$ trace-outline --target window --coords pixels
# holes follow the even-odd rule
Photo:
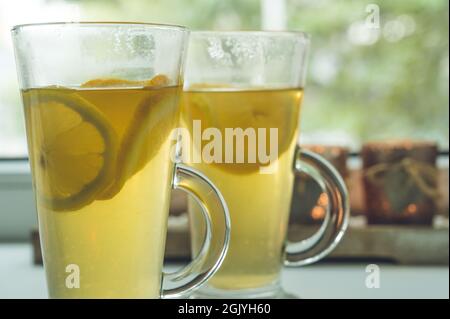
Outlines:
[[[448,88],[449,84],[448,1],[443,0],[427,1],[414,0],[410,1],[376,1],[374,6],[365,1],[321,1],[287,0],[288,10],[288,28],[303,29],[313,34],[313,48],[310,56],[309,75],[305,97],[302,128],[309,138],[319,140],[336,139],[357,147],[365,140],[384,138],[414,138],[436,140],[442,148],[449,148],[449,105]],[[379,25],[370,26],[372,10],[379,11]]]
[[[8,0],[0,3],[0,157],[26,157],[26,148],[21,107],[9,30],[12,25],[33,22],[75,20],[109,20],[138,21],[182,24],[194,29],[277,29],[284,28],[307,31],[313,35],[313,45],[310,56],[309,74],[302,118],[302,139],[306,142],[330,142],[349,145],[356,149],[365,140],[390,137],[401,138],[407,137],[436,140],[442,148],[448,148],[449,122],[448,91],[449,77],[448,38],[448,0],[424,1],[420,0],[402,1],[378,0],[374,6],[365,1],[299,0],[191,0],[157,0],[153,1],[137,0]],[[372,16],[379,13],[379,20]]]

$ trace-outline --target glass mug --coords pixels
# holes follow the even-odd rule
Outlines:
[[[348,221],[348,196],[343,180],[332,166],[316,154],[297,148],[300,107],[302,101],[309,37],[301,32],[191,32],[187,59],[184,89],[182,99],[182,124],[188,133],[188,143],[183,143],[183,161],[205,174],[218,186],[229,208],[232,226],[232,232],[229,250],[222,266],[206,285],[196,293],[198,297],[288,297],[282,291],[279,278],[282,265],[295,266],[310,264],[317,261],[332,251],[344,234]],[[320,230],[310,238],[296,243],[286,242],[294,175],[299,172],[304,172],[313,177],[321,187],[328,202],[327,216]],[[201,246],[204,228],[203,223],[198,217],[199,206],[189,199],[189,208],[193,255],[197,254]],[[271,161],[261,155],[272,154],[271,143],[277,146]],[[218,137],[223,139],[216,148],[210,145]],[[230,139],[231,130],[235,131]]]
[[[179,122],[179,99],[188,32],[184,27],[130,23],[51,23],[16,26],[12,31],[26,124],[26,128],[44,262],[46,272],[49,296],[53,298],[151,298],[183,296],[203,284],[219,267],[227,250],[230,229],[227,208],[217,188],[205,177],[192,168],[174,164],[170,156],[172,145],[170,134]],[[184,269],[162,276],[163,262],[171,188],[181,189],[194,196],[203,208],[201,215],[206,220],[207,236],[203,250],[208,259],[199,257]],[[208,241],[219,241],[213,248]]]

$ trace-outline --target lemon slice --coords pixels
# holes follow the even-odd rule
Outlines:
[[[214,91],[220,90],[223,89],[234,89],[233,85],[226,83],[204,83],[198,82],[200,83],[196,83],[188,85],[187,86],[187,91],[194,91],[198,90],[202,91],[210,89]]]
[[[178,121],[177,112],[177,98],[179,94],[178,88],[167,88],[163,90],[152,90],[148,92],[148,96],[141,101],[134,114],[121,141],[117,158],[117,162],[115,182],[102,194],[102,199],[108,199],[113,197],[123,186],[127,180],[142,169],[155,155],[168,137],[172,129],[176,127]]]
[[[48,207],[57,211],[63,211],[76,210],[92,202],[96,197],[111,181],[114,171],[118,143],[115,133],[102,114],[90,103],[77,95],[75,90],[59,88],[46,88],[24,92],[25,109],[30,139],[30,158],[35,174],[35,187],[39,200]]]
[[[232,87],[202,84],[191,86],[184,98],[183,107],[184,117],[190,120],[201,120],[202,128],[213,127],[219,129],[224,137],[226,128],[241,129],[253,128],[257,135],[259,127],[266,130],[266,153],[270,148],[269,130],[273,128],[278,129],[278,156],[285,152],[292,143],[296,133],[298,112],[292,92],[286,92],[274,90],[240,90]],[[246,156],[245,163],[213,163],[216,167],[238,174],[252,174],[268,164],[259,162],[256,152],[256,163],[249,163]],[[222,154],[226,153],[225,143],[222,143]],[[245,152],[258,150],[248,150],[246,143]]]
[[[102,78],[90,80],[86,82],[81,85],[82,88],[95,88],[118,87],[151,87],[166,86],[169,84],[169,80],[167,76],[159,74],[149,80],[137,81],[118,78]]]
[[[134,81],[117,78],[103,78],[90,80],[81,85],[84,88],[99,88],[118,87],[122,88],[131,87],[141,87],[145,92],[145,97],[136,108],[130,121],[120,142],[115,171],[114,181],[100,194],[100,199],[105,200],[114,197],[122,188],[125,182],[132,176],[141,170],[153,157],[159,149],[177,123],[174,122],[177,104],[175,99],[179,96],[179,92],[180,88],[174,87],[168,87],[170,81],[166,75],[158,74],[149,80],[139,81]]]

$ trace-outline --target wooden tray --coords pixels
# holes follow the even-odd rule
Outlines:
[[[449,265],[449,232],[448,219],[441,216],[436,217],[433,227],[420,226],[372,225],[366,225],[365,217],[352,217],[348,230],[340,243],[327,259],[347,261],[387,261],[401,264],[418,265]],[[317,229],[310,226],[292,225],[290,230],[291,238],[295,238],[294,233],[312,233]]]
[[[366,225],[363,217],[353,217],[348,230],[340,244],[325,260],[340,261],[362,261],[366,262],[387,261],[403,264],[449,265],[449,232],[448,219],[438,216],[433,227],[382,225]],[[166,260],[190,260],[190,238],[186,213],[175,217],[170,217],[168,235],[166,245]],[[290,225],[289,238],[293,240],[301,239],[310,235],[316,231],[318,227],[307,225]],[[42,260],[37,230],[32,235],[34,250],[34,264],[42,264]]]

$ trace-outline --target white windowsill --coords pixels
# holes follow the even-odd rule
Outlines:
[[[16,183],[24,182],[31,183],[30,169],[28,161],[24,160],[12,160],[10,161],[4,161],[0,162],[0,188],[4,184],[9,182]]]
[[[5,241],[11,242],[14,241],[25,241],[29,240],[31,230],[37,225],[30,170],[28,162],[24,160],[13,160],[9,161],[0,161],[0,242]]]

